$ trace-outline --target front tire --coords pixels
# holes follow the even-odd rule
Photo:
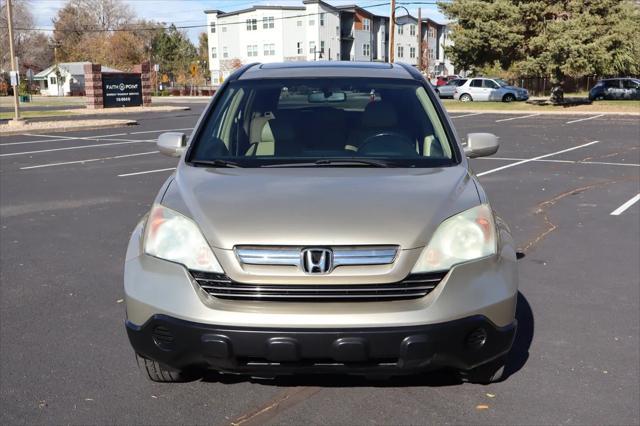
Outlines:
[[[505,370],[507,358],[506,354],[496,359],[485,364],[483,364],[471,370],[463,371],[459,371],[460,379],[464,382],[479,384],[487,384],[499,382],[505,379]]]
[[[172,370],[165,367],[156,361],[148,359],[136,354],[136,360],[138,365],[142,372],[146,374],[149,379],[155,382],[170,383],[190,381],[190,377],[185,372],[177,370]]]
[[[472,97],[468,94],[462,94],[459,98],[460,101],[463,102],[469,102],[473,101]]]
[[[510,93],[506,94],[505,94],[502,100],[503,100],[503,102],[509,103],[515,101],[515,96],[512,94],[508,94]]]

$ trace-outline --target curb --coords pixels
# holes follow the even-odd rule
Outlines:
[[[458,109],[449,110],[445,108],[448,114],[465,113],[463,114],[472,113],[503,114],[507,115],[512,114],[529,114],[552,115],[565,115],[569,116],[582,115],[603,115],[607,116],[616,115],[640,116],[640,112],[622,112],[600,111],[546,111],[524,110],[498,110]]]
[[[119,122],[96,125],[82,126],[69,126],[54,128],[30,129],[10,130],[6,131],[1,129],[0,134],[4,136],[21,135],[26,133],[33,134],[54,133],[75,131],[94,130],[110,128],[130,126],[136,125],[139,123],[135,120],[120,120]]]

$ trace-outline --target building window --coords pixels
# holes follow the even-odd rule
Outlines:
[[[303,43],[301,42],[297,42],[297,53],[298,55],[302,55],[303,53]]]
[[[257,19],[247,19],[246,21],[246,25],[247,31],[257,30]]]
[[[398,25],[398,35],[402,35],[403,33],[403,25]]]
[[[224,46],[223,49],[223,58],[228,58],[228,50],[226,46]]]
[[[340,27],[338,26],[336,26],[336,36],[340,36]]]
[[[363,44],[363,54],[365,57],[369,57],[370,55],[370,44]]]
[[[364,18],[363,21],[363,30],[368,31],[370,30],[370,19],[366,18]]]
[[[410,34],[411,36],[415,36],[416,34],[416,26],[414,25],[410,25],[409,30],[410,28]]]
[[[324,41],[320,41],[320,53],[323,54],[324,54],[325,50],[325,43]]]
[[[320,26],[324,26],[325,22],[325,13],[320,13],[319,16],[319,22]]]
[[[314,54],[315,52],[315,41],[310,41],[309,44],[309,54]]]
[[[275,54],[275,44],[264,44],[264,55],[267,56],[274,56]]]
[[[215,23],[211,23],[210,26],[210,32],[212,33],[216,33],[216,25]]]
[[[414,47],[410,47],[410,58],[415,58],[416,56],[416,48]]]
[[[51,76],[50,79],[50,84],[56,84],[57,82],[56,78],[55,76]]]
[[[430,59],[434,59],[435,58],[434,54],[434,51],[431,47],[429,50],[429,57]]]
[[[252,57],[258,56],[258,46],[256,45],[248,45],[247,48],[247,56]]]
[[[216,47],[212,47],[211,50],[211,55],[213,59],[216,59],[217,57],[217,49]]]
[[[263,18],[263,29],[273,29],[274,27],[274,17],[267,17]]]
[[[397,55],[400,59],[401,58],[404,56],[404,50],[403,46],[398,45],[397,48]]]
[[[315,20],[313,19],[309,19],[308,24],[310,26],[314,26],[315,24]]]
[[[302,20],[298,20],[297,23],[297,27],[302,27],[303,23],[303,22]]]
[[[225,26],[222,27],[222,32],[227,32],[227,27]]]

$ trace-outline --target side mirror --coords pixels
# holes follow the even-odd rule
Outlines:
[[[157,144],[159,151],[163,154],[167,156],[174,157],[179,157],[184,151],[186,147],[186,138],[184,134],[177,132],[168,132],[162,134],[158,137]]]
[[[498,150],[499,146],[498,138],[493,134],[487,133],[470,133],[467,137],[467,143],[464,147],[464,152],[467,157],[474,158],[488,156],[495,154]]]

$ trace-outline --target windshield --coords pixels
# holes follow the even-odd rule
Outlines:
[[[216,166],[250,167],[305,166],[433,167],[455,164],[454,151],[433,103],[424,88],[417,82],[398,80],[316,78],[301,79],[237,80],[228,85],[195,140],[188,161],[193,164]]]
[[[500,85],[502,87],[509,86],[509,83],[506,81],[502,79],[495,79],[494,81]]]

